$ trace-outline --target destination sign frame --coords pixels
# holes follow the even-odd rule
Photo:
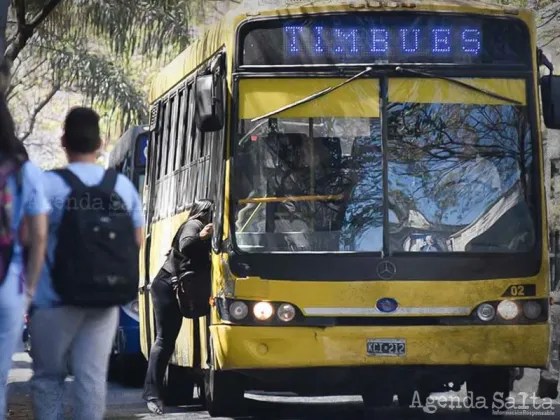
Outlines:
[[[438,64],[519,66],[530,67],[532,56],[527,26],[520,19],[444,13],[406,12],[393,13],[373,12],[369,13],[336,14],[293,17],[282,19],[261,19],[245,23],[239,31],[240,53],[238,59],[238,66],[283,66],[361,64]]]

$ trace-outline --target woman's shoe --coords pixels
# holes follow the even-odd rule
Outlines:
[[[147,402],[147,407],[149,411],[153,413],[158,415],[162,415],[163,413],[163,406],[162,402],[156,399]]]

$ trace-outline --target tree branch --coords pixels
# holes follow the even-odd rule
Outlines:
[[[13,61],[19,54],[26,45],[28,41],[33,35],[35,30],[62,1],[63,0],[50,0],[43,8],[29,23],[19,27],[15,38],[6,51],[5,56],[9,58]],[[25,5],[23,0],[20,0],[16,3],[18,19],[21,14],[25,14]],[[23,11],[24,12],[19,8],[23,7]]]
[[[536,29],[540,29],[544,27],[550,23],[552,21],[560,14],[560,10],[557,10],[550,15],[551,16],[545,17],[543,18],[547,20],[545,22],[538,25]]]
[[[55,84],[51,89],[45,98],[37,104],[31,115],[29,125],[27,131],[21,136],[20,140],[23,142],[32,134],[36,121],[38,115],[47,104],[51,101],[54,96],[59,90],[59,86]]]
[[[546,47],[552,43],[556,40],[560,38],[560,35],[556,35],[558,36],[554,36],[548,40],[548,41],[540,46],[541,48],[545,48]]]
[[[25,0],[15,0],[16,15],[17,19],[18,30],[21,30],[25,28],[26,24],[26,7]]]

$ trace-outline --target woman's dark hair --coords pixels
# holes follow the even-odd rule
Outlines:
[[[214,205],[212,200],[204,199],[196,200],[193,204],[190,209],[188,220],[200,220],[209,221]]]
[[[15,158],[22,162],[26,162],[29,158],[26,150],[22,142],[16,137],[15,130],[15,125],[7,104],[6,99],[0,94],[0,153],[4,156]]]

